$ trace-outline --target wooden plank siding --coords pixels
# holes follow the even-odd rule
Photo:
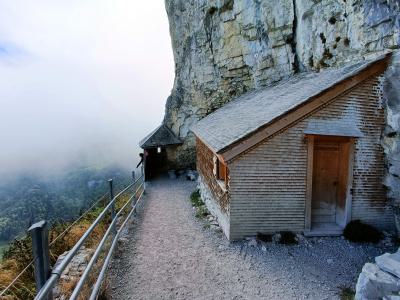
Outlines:
[[[197,168],[204,181],[212,192],[214,199],[220,208],[223,213],[228,213],[230,209],[230,205],[229,188],[230,180],[229,171],[225,168],[226,175],[225,186],[225,190],[217,180],[216,174],[214,174],[214,159],[215,155],[201,140],[197,138],[196,142],[197,164]]]
[[[230,239],[238,239],[261,232],[269,233],[286,230],[301,232],[305,227],[305,204],[307,179],[307,150],[308,144],[304,132],[310,120],[334,120],[353,128],[355,123],[364,135],[355,139],[353,171],[351,219],[358,219],[381,228],[390,228],[393,223],[391,211],[387,208],[386,192],[382,183],[385,174],[383,149],[380,144],[381,134],[384,127],[384,110],[381,104],[380,86],[378,76],[372,76],[344,94],[340,95],[322,107],[280,131],[268,139],[256,145],[228,163],[230,175],[229,185],[230,197]],[[206,161],[212,164],[212,159],[200,153],[198,160],[198,165],[200,172],[204,172]],[[201,152],[205,152],[204,145],[199,142]]]

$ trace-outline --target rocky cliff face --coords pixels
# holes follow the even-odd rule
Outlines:
[[[395,210],[396,224],[400,238],[400,84],[400,52],[398,51],[393,55],[391,63],[387,71],[384,75],[383,86],[383,95],[386,111],[386,128],[382,140],[382,144],[384,148],[387,164],[387,175],[384,183],[388,189],[388,196],[393,202]]]
[[[185,140],[184,146],[178,148],[176,155],[178,161],[183,165],[194,162],[193,139],[188,129],[198,120],[235,97],[247,91],[258,88],[301,71],[319,69],[337,65],[391,48],[398,48],[400,44],[400,0],[394,0],[236,0],[165,0],[169,21],[176,68],[176,76],[172,93],[167,102],[164,122],[180,137]]]
[[[279,1],[267,0],[165,0],[169,21],[176,68],[176,76],[172,93],[167,102],[164,122],[180,137],[185,140],[184,146],[178,148],[176,155],[177,161],[183,165],[194,162],[194,140],[189,131],[190,127],[201,118],[244,92],[264,86],[298,72],[313,70],[339,65],[351,60],[355,60],[387,50],[400,47],[400,0],[283,0]],[[398,145],[398,120],[389,113],[390,123],[396,122],[397,126],[390,125],[388,145]],[[398,113],[398,103],[390,105]],[[386,150],[392,153],[394,147],[388,146]],[[389,177],[391,181],[399,177]]]

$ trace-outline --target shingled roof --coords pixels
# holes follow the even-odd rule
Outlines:
[[[140,141],[139,146],[143,149],[173,145],[182,144],[182,142],[168,127],[163,124],[159,126],[152,132],[143,139]]]
[[[221,153],[229,146],[251,135],[260,129],[272,123],[288,112],[294,110],[338,84],[356,75],[379,61],[384,60],[386,56],[381,56],[373,60],[364,61],[339,68],[325,70],[318,73],[302,73],[284,81],[279,82],[273,86],[247,93],[233,100],[219,109],[199,121],[191,130],[216,153]]]

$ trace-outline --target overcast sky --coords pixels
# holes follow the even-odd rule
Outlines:
[[[166,101],[173,84],[173,60],[168,23],[163,0],[0,0],[0,7],[0,167],[1,171],[13,172],[27,168],[44,169],[69,165],[78,158],[85,157],[85,163],[117,161],[131,168],[138,157],[138,141],[161,122]]]

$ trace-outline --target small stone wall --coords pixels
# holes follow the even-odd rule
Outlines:
[[[215,217],[218,223],[229,240],[230,233],[229,218],[229,216],[228,215],[222,212],[218,204],[214,198],[213,195],[208,187],[205,183],[203,178],[201,174],[200,173],[198,180],[198,186],[202,200],[205,204],[210,213]]]
[[[93,249],[82,246],[62,273],[60,279],[56,285],[53,290],[53,296],[54,300],[62,300],[67,299],[86,268],[90,259],[94,252]],[[58,257],[55,267],[61,263],[68,253],[68,250]]]
[[[366,263],[363,268],[361,273],[359,276],[356,288],[356,293],[355,300],[376,300],[380,299],[389,300],[400,299],[400,247],[397,252],[393,254],[386,253],[375,258],[375,263]]]

